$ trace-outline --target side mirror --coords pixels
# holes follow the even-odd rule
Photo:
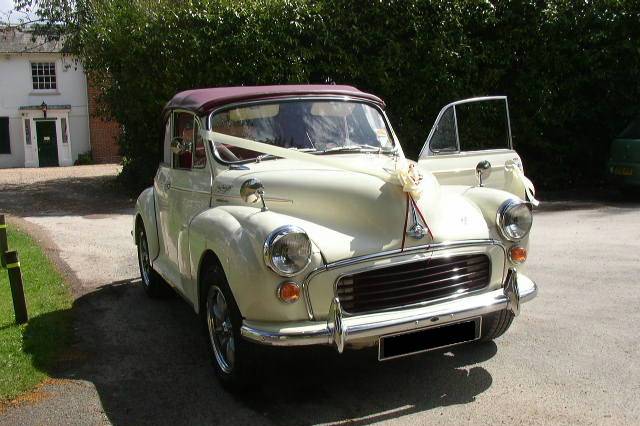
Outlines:
[[[262,211],[268,210],[265,204],[264,197],[264,187],[262,183],[257,179],[253,178],[247,180],[242,183],[240,190],[240,195],[242,199],[246,202],[251,203],[255,203],[259,200],[263,201],[262,202]]]
[[[484,160],[484,161],[479,162],[476,167],[476,176],[479,182],[480,187],[484,186],[483,183],[490,175],[491,173],[491,164],[488,160]]]

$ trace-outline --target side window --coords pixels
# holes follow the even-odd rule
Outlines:
[[[193,155],[193,168],[205,168],[207,160],[206,155],[204,139],[200,133],[200,127],[199,122],[196,118],[194,121],[194,135],[195,141]]]
[[[504,101],[486,101],[482,102],[465,103],[455,106],[456,124],[458,131],[459,142],[461,151],[474,151],[498,149],[506,149],[510,148],[510,140],[507,105]]]
[[[430,142],[430,150],[435,153],[458,152],[458,147],[457,132],[454,111],[454,107],[449,107],[442,115],[440,119],[437,123]]]
[[[499,96],[494,97],[474,98],[455,102],[442,109],[435,124],[430,133],[426,143],[421,152],[420,159],[431,155],[501,149],[511,149],[511,136],[507,97]]]
[[[173,158],[172,165],[174,169],[186,169],[188,170],[192,168],[192,155],[194,144],[194,130],[195,118],[192,114],[184,112],[175,112],[173,115],[173,129],[172,142],[179,142],[182,146],[182,152],[178,154],[172,153]]]

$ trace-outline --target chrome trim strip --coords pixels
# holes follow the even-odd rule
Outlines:
[[[323,322],[310,323],[308,326],[296,328],[286,332],[273,332],[263,327],[261,323],[244,320],[241,329],[241,334],[243,338],[256,343],[271,346],[298,346],[321,345],[329,345],[333,342],[331,334],[327,328],[327,324]]]
[[[329,315],[329,319],[327,323],[327,328],[333,336],[333,341],[339,354],[343,353],[346,341],[346,334],[345,327],[343,324],[343,312],[339,298],[334,298],[331,311]]]
[[[437,156],[431,156],[430,159],[443,158],[449,155],[455,155],[459,157],[484,155],[491,154],[512,153],[516,152],[512,149],[506,148],[494,148],[496,149],[476,150],[471,151],[449,152],[439,152]],[[497,170],[504,169],[504,166],[496,165],[492,167],[492,171]],[[462,169],[450,169],[448,170],[443,170],[438,172],[449,172]]]
[[[501,247],[506,254],[506,249],[500,241],[493,239],[475,239],[477,240],[449,241],[429,244],[411,247],[403,249],[397,249],[365,255],[332,262],[316,268],[307,275],[302,282],[302,289],[306,303],[308,316],[311,321],[315,318],[311,302],[308,286],[311,280],[317,275],[323,272],[342,267],[346,267],[356,264],[384,258],[392,258],[418,252],[437,251],[445,249],[451,249],[465,247],[496,245]],[[335,293],[335,283],[334,285],[334,295]]]
[[[172,184],[171,189],[177,190],[182,192],[186,192],[199,194],[204,195],[211,196],[211,193],[208,191],[196,190],[188,188],[173,185]]]
[[[517,272],[514,268],[510,268],[507,275],[504,286],[504,291],[507,298],[507,309],[511,311],[514,316],[518,316],[520,311],[520,293],[517,281]]]
[[[518,291],[520,298],[520,304],[530,301],[536,297],[538,293],[538,288],[537,284],[528,277],[523,274],[519,274],[516,278],[517,285]]]
[[[314,315],[309,292],[308,288],[308,284],[310,279],[309,277],[315,270],[319,270],[317,268],[309,274],[302,280],[301,284],[302,292],[305,303],[307,314],[309,320],[314,320]]]
[[[403,249],[399,249],[351,258],[334,262],[327,265],[327,269],[334,269],[334,268],[347,266],[379,258],[390,257],[394,257],[400,255],[409,254],[420,251],[437,250],[486,245],[497,245],[502,246],[502,244],[499,240],[491,239],[477,239],[475,240],[451,241],[447,241],[439,243],[434,243],[418,246],[411,247]]]
[[[343,318],[339,303],[332,306],[331,314],[327,321],[308,321],[296,326],[283,327],[282,323],[267,323],[244,320],[241,329],[241,334],[245,339],[265,345],[278,346],[335,345],[338,350],[343,349],[350,342],[358,340],[376,338],[385,335],[399,333],[467,320],[493,312],[509,308],[510,304],[509,291],[506,287],[495,290],[436,305],[383,313],[376,313]],[[532,280],[520,274],[517,278],[517,292],[521,303],[531,300],[537,295],[537,286]]]
[[[460,152],[461,150],[459,136],[459,130],[458,125],[457,114],[456,105],[453,105],[453,111],[455,130],[456,138],[457,152]]]
[[[289,203],[293,204],[293,200],[284,198],[276,197],[269,197],[265,196],[264,199],[265,201],[276,202],[282,202]],[[237,199],[241,199],[243,198],[239,195],[234,195],[219,193],[212,194],[216,197],[220,197]]]

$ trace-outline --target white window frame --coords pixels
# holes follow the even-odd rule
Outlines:
[[[59,74],[58,69],[57,60],[49,59],[44,59],[36,61],[29,61],[29,69],[32,92],[40,94],[45,93],[59,93],[60,84],[59,79]],[[53,64],[53,76],[55,79],[55,88],[39,88],[34,87],[34,83],[33,79],[38,78],[37,74],[34,78],[33,71],[33,65],[37,66],[43,64]],[[50,76],[43,76],[41,77],[52,77]]]

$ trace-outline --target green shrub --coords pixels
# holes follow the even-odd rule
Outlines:
[[[506,93],[510,101],[514,143],[524,159],[528,175],[543,189],[597,183],[602,177],[610,140],[636,112],[640,97],[640,3],[634,0],[594,0],[583,2],[564,0],[477,1],[395,0],[380,1],[349,0],[198,0],[182,1],[104,0],[95,4],[91,19],[80,32],[80,54],[87,69],[94,75],[115,118],[126,129],[120,141],[124,158],[123,178],[141,187],[150,183],[158,163],[161,133],[159,114],[164,104],[178,91],[190,88],[235,85],[336,82],[354,85],[384,97],[392,122],[409,156],[416,157],[441,106],[457,98]]]
[[[92,151],[86,151],[88,152],[78,154],[78,156],[75,162],[74,161],[74,165],[87,165],[94,164],[93,158],[92,155]]]

